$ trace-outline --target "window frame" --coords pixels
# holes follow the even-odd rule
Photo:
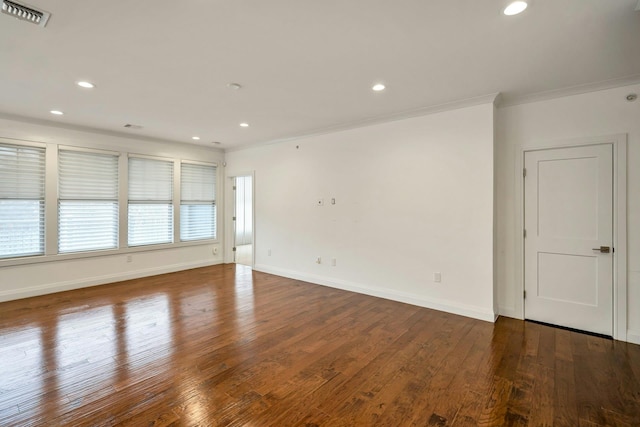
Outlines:
[[[179,188],[180,160],[175,158],[154,156],[132,153],[127,153],[127,161],[125,197],[126,205],[126,225],[127,227],[126,240],[121,242],[122,248],[132,249],[137,248],[162,247],[171,247],[179,242],[176,237],[179,227],[179,213],[176,212],[176,198],[179,197]],[[130,234],[129,207],[132,200],[129,195],[130,189],[130,178],[129,169],[130,165],[129,161],[133,158],[171,163],[172,169],[171,192],[172,198],[168,205],[172,208],[171,223],[172,227],[170,233],[172,239],[171,242],[157,242],[133,245],[130,242]],[[159,205],[166,204],[159,201],[138,201],[138,204],[157,204]]]
[[[120,160],[122,153],[115,151],[97,149],[81,147],[59,145],[55,151],[56,159],[55,181],[56,189],[56,205],[55,203],[56,214],[55,223],[57,232],[56,235],[56,254],[61,255],[80,254],[92,252],[98,252],[96,253],[118,250],[120,246],[121,223],[120,219],[121,211],[120,207],[121,203],[120,196],[120,190],[122,173]],[[69,252],[60,252],[60,235],[59,231],[60,223],[60,204],[61,200],[59,192],[60,178],[60,164],[59,160],[61,151],[72,151],[84,153],[112,156],[116,157],[116,163],[117,195],[115,200],[116,206],[116,244],[115,248],[88,249],[79,251]],[[82,201],[100,201],[103,199],[82,199]]]
[[[178,208],[177,229],[177,239],[176,241],[184,243],[191,242],[214,242],[218,240],[219,226],[219,206],[218,202],[219,198],[219,167],[217,163],[213,162],[192,161],[190,160],[183,159],[179,162],[178,197],[177,202]],[[182,189],[182,165],[184,164],[196,165],[216,168],[214,169],[214,197],[212,205],[213,205],[215,214],[214,221],[214,236],[200,239],[195,239],[183,240],[181,236],[182,232],[181,227],[181,209],[183,204]]]
[[[0,136],[0,143],[9,145],[28,146],[45,149],[45,255],[5,258],[0,258],[0,268],[5,267],[56,262],[79,259],[96,258],[121,255],[123,264],[126,260],[125,255],[173,249],[221,244],[227,230],[220,227],[223,220],[225,199],[222,176],[224,170],[220,167],[221,157],[212,155],[212,161],[191,160],[199,156],[193,153],[185,155],[177,149],[170,151],[165,157],[146,153],[153,151],[160,152],[161,150],[130,151],[130,147],[123,144],[113,146],[98,142],[85,144],[74,141],[69,144],[8,138]],[[81,252],[65,253],[61,254],[57,252],[58,237],[57,233],[58,167],[58,150],[66,148],[120,153],[119,174],[119,248]],[[131,247],[127,247],[128,219],[127,215],[128,201],[128,156],[174,161],[174,242]],[[216,204],[218,209],[216,219],[216,239],[179,241],[180,166],[183,161],[216,165]]]
[[[24,260],[32,262],[46,256],[48,247],[47,230],[48,186],[48,181],[47,177],[49,165],[48,162],[48,149],[47,144],[43,143],[16,140],[4,138],[0,138],[0,145],[9,146],[39,149],[43,150],[44,158],[44,186],[42,200],[38,199],[43,204],[42,208],[42,217],[41,222],[43,239],[42,244],[42,253],[26,254],[21,254],[16,256],[6,257],[0,257],[0,266],[6,264],[13,265],[15,261]],[[26,199],[29,200],[36,200],[34,199]]]

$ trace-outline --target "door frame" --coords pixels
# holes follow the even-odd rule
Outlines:
[[[627,134],[616,134],[607,136],[578,138],[569,140],[549,141],[536,145],[530,145],[522,146],[517,154],[516,165],[516,203],[517,227],[516,231],[517,241],[516,248],[517,270],[516,274],[517,280],[516,287],[517,295],[515,312],[520,314],[521,319],[525,319],[524,302],[524,288],[525,244],[523,232],[524,228],[524,186],[525,180],[523,173],[525,152],[553,149],[606,144],[611,144],[613,149],[613,247],[616,251],[613,255],[613,338],[622,341],[627,341],[627,194]]]
[[[256,221],[256,208],[255,204],[256,194],[256,186],[255,171],[243,173],[235,173],[226,177],[225,184],[229,191],[226,191],[226,206],[225,211],[227,220],[225,220],[225,236],[230,236],[225,239],[224,249],[225,247],[224,263],[228,264],[235,263],[235,256],[233,249],[235,242],[235,233],[233,217],[235,212],[235,192],[233,189],[234,182],[237,177],[251,176],[252,182],[252,192],[251,196],[252,202],[252,261],[251,268],[255,266],[256,261],[255,257],[256,253],[256,231],[255,227]]]

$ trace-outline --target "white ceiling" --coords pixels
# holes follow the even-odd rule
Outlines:
[[[396,116],[500,92],[507,103],[518,102],[553,91],[575,90],[640,81],[640,12],[635,11],[638,0],[532,0],[525,13],[509,18],[501,14],[505,0],[205,0],[113,0],[28,0],[29,4],[53,14],[45,29],[0,13],[0,113],[190,144],[193,134],[201,137],[200,145],[220,141],[225,149],[308,134]],[[89,80],[98,86],[92,90],[83,90],[74,85],[77,80]],[[388,90],[377,94],[370,89],[375,82],[385,82]],[[145,128],[133,132],[122,128],[128,122]],[[48,111],[56,108],[65,112],[65,116],[53,117]],[[226,87],[230,81],[244,86],[238,91]],[[238,126],[243,120],[251,125],[247,129]]]

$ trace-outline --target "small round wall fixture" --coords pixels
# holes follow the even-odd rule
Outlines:
[[[630,102],[632,102],[636,100],[637,98],[637,94],[633,93],[626,96],[626,100]]]

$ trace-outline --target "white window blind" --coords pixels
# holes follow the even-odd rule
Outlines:
[[[168,161],[134,157],[129,157],[129,193],[128,216],[128,246],[136,246],[154,244],[173,243],[173,161]]]
[[[59,154],[59,218],[58,222],[59,236],[59,252],[64,253],[118,248],[118,155],[60,149]]]
[[[40,255],[44,253],[44,216],[45,150],[41,148],[17,146],[0,144],[0,258],[4,258],[35,255]]]
[[[216,238],[216,166],[186,163],[181,164],[181,193],[180,216],[180,239],[184,241]]]

